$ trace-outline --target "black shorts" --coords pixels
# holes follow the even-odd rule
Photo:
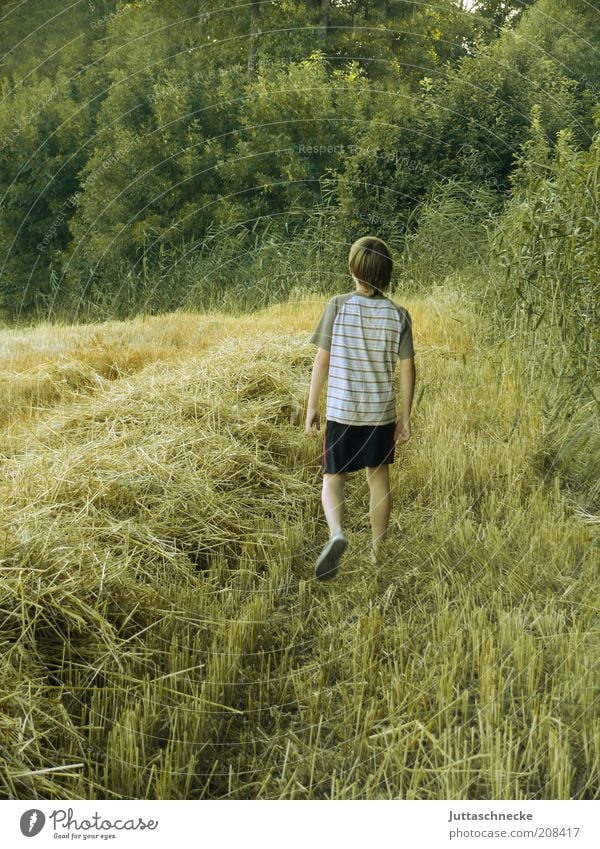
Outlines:
[[[371,425],[361,426],[344,424],[327,419],[324,437],[322,470],[324,474],[355,471],[367,467],[373,467],[393,463],[395,444],[393,440],[396,422],[382,425]]]

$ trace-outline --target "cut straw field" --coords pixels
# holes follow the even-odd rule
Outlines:
[[[322,441],[304,435],[304,416],[314,348],[307,340],[323,309],[324,299],[298,299],[251,316],[176,314],[81,327],[44,326],[0,332],[2,411],[0,501],[0,794],[6,798],[373,798],[470,799],[598,798],[600,794],[600,717],[598,709],[598,522],[572,498],[549,459],[571,431],[549,432],[542,413],[547,386],[525,386],[523,354],[516,340],[492,343],[485,320],[456,296],[441,290],[420,300],[403,301],[414,319],[417,374],[412,440],[397,450],[392,472],[394,506],[387,555],[380,567],[370,564],[366,482],[362,473],[350,475],[346,516],[350,544],[336,580],[322,585],[313,579],[314,560],[327,536],[320,503]]]

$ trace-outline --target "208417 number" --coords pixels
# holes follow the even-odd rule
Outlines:
[[[579,831],[579,827],[572,827],[574,828],[566,827],[561,828],[555,827],[538,827],[536,830],[536,836],[542,838],[571,837],[577,837]]]

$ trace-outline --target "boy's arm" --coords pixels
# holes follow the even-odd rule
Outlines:
[[[320,394],[328,376],[330,356],[329,352],[331,347],[334,321],[338,311],[337,296],[333,296],[327,303],[320,320],[310,340],[318,349],[313,365],[307,410],[306,425],[306,433],[315,435],[320,426],[319,401]]]
[[[306,433],[313,434],[320,428],[319,398],[324,385],[328,376],[330,353],[323,348],[319,347],[313,365],[307,410],[306,423]]]
[[[400,370],[400,387],[402,402],[402,411],[397,423],[394,436],[394,442],[405,443],[409,441],[411,435],[410,420],[416,375],[415,363],[413,357],[400,359],[399,372]]]

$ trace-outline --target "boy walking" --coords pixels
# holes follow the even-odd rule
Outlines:
[[[384,293],[389,286],[393,267],[391,252],[385,242],[375,237],[368,236],[357,240],[350,249],[349,269],[355,284],[355,291],[330,298],[310,341],[318,346],[312,372],[306,420],[306,434],[315,435],[321,425],[318,404],[323,385],[327,380],[326,424],[324,436],[322,468],[323,472],[322,504],[331,536],[316,562],[316,578],[323,580],[334,577],[347,542],[343,529],[344,503],[344,486],[348,473],[365,468],[370,494],[370,517],[372,532],[372,561],[377,564],[388,527],[392,504],[389,482],[389,464],[394,462],[395,445],[410,440],[410,416],[414,392],[415,372],[411,317],[407,310],[391,301]],[[401,415],[397,421],[393,379],[397,359],[400,360]]]

